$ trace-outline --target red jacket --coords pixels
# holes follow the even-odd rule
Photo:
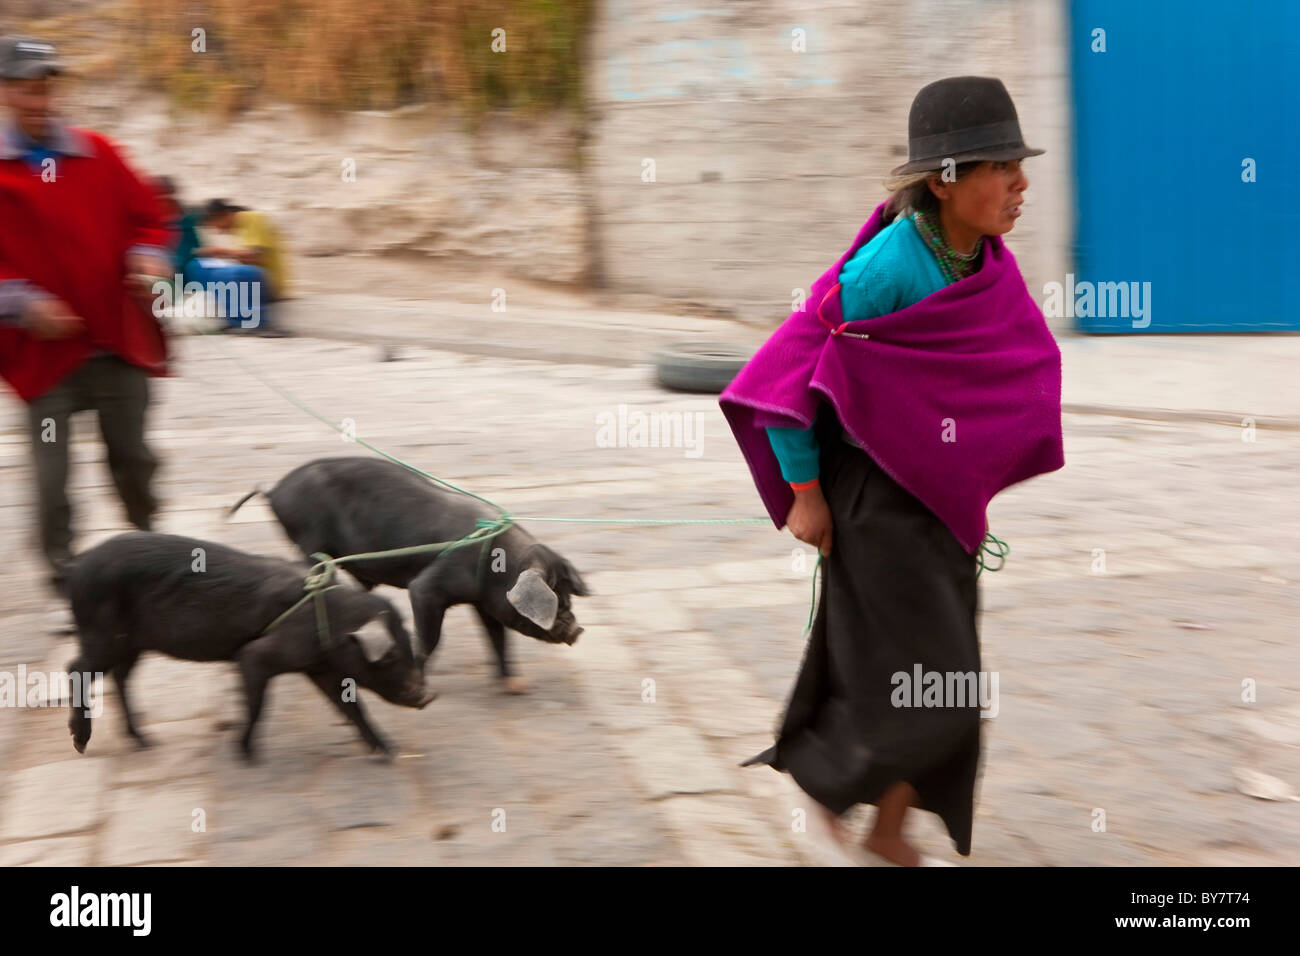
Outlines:
[[[126,289],[126,255],[134,246],[155,247],[165,259],[169,238],[155,190],[130,170],[109,140],[90,131],[63,129],[64,138],[77,146],[72,155],[56,155],[53,181],[47,181],[23,159],[0,152],[0,282],[23,279],[32,287],[58,297],[85,322],[85,333],[69,339],[44,341],[11,324],[0,324],[0,374],[23,400],[28,402],[49,390],[98,350],[106,350],[157,375],[166,374],[166,346],[162,329],[151,313]]]

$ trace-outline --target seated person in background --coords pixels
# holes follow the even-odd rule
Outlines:
[[[168,247],[174,256],[177,250],[177,245],[180,239],[179,232],[184,213],[176,196],[176,189],[174,180],[168,176],[158,176],[153,178],[152,184],[158,196],[158,202],[166,226],[169,232]]]
[[[174,269],[173,276],[185,274],[187,266],[200,246],[197,229],[198,217],[194,212],[185,208],[179,201],[174,180],[167,175],[154,178],[153,183],[159,196],[159,202],[169,233],[168,249],[171,255]],[[180,287],[174,290],[177,302],[182,292]]]
[[[283,242],[279,233],[264,214],[233,205],[222,199],[213,199],[206,205],[202,219],[203,226],[230,233],[239,244],[238,248],[202,247],[194,249],[184,267],[186,281],[256,283],[257,295],[245,300],[255,305],[255,315],[245,321],[244,316],[227,314],[227,323],[231,328],[244,327],[255,329],[266,335],[286,335],[270,322],[267,305],[284,297],[287,279]]]
[[[182,206],[181,200],[175,191],[175,183],[171,176],[160,176],[155,179],[168,224],[168,229],[172,230],[172,262],[178,274],[185,276],[188,267],[203,244],[199,240],[199,216],[193,209]]]

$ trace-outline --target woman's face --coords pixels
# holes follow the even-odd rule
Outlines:
[[[990,161],[984,162],[958,181],[944,183],[937,174],[930,180],[932,189],[944,204],[950,216],[977,234],[986,235],[1000,235],[1011,231],[1020,215],[1024,191],[1029,183],[1022,169],[1020,159],[998,162]]]

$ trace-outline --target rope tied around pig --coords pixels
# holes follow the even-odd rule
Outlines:
[[[719,525],[768,524],[768,518],[699,519],[573,518],[567,517],[515,516],[494,502],[429,473],[347,432],[341,425],[321,414],[265,375],[252,364],[233,355],[227,342],[216,336],[227,357],[294,406],[342,435],[348,440],[430,481],[478,500],[498,512],[497,518],[478,518],[474,531],[457,540],[337,557],[314,552],[318,561],[307,573],[304,583],[305,596],[278,617],[262,632],[269,632],[310,599],[315,600],[319,633],[323,644],[328,645],[330,638],[323,596],[325,592],[342,585],[334,583],[338,566],[349,562],[434,552],[445,553],[482,540],[478,572],[481,581],[490,541],[519,521],[645,525]],[[996,572],[1001,570],[1010,551],[1009,545],[987,531],[976,552],[977,578],[985,570]],[[811,628],[818,604],[817,582],[822,556],[819,550],[812,574],[812,599],[805,632]],[[989,566],[985,554],[997,560],[997,565]],[[194,329],[206,335],[215,334],[194,325]]]
[[[318,632],[322,645],[330,647],[331,639],[326,608],[323,596],[327,591],[344,586],[336,582],[338,567],[346,563],[363,560],[395,557],[436,552],[439,558],[445,553],[482,541],[478,567],[478,574],[481,581],[491,540],[505,531],[515,523],[514,517],[504,510],[497,518],[477,518],[475,531],[459,539],[394,549],[335,557],[319,552],[311,555],[318,560],[308,571],[304,579],[304,595],[263,630],[263,634],[270,632],[306,603],[314,600]]]

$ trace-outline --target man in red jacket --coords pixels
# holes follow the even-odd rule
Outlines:
[[[70,414],[83,410],[96,410],[112,478],[132,524],[148,530],[156,505],[150,486],[157,463],[144,438],[150,374],[165,374],[166,347],[161,328],[149,309],[150,277],[171,275],[166,249],[169,239],[153,189],[130,170],[111,143],[97,133],[65,127],[52,113],[52,77],[63,70],[51,45],[27,38],[0,38],[0,94],[10,116],[0,127],[0,375],[27,405],[38,496],[41,546],[52,571],[51,584],[62,593],[64,567],[71,557],[71,511],[66,495]]]

